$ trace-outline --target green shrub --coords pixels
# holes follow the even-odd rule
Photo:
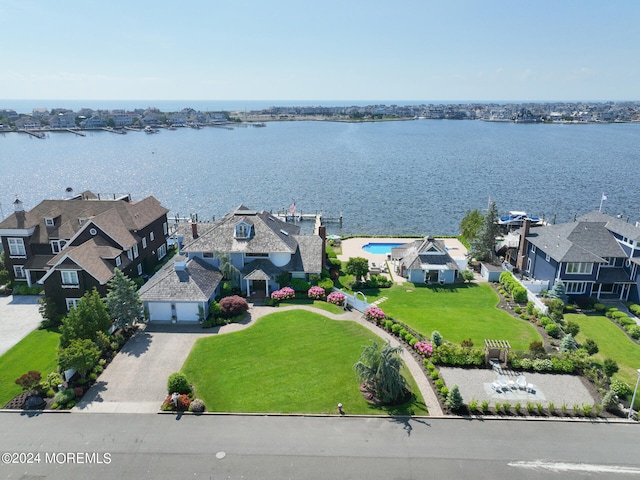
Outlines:
[[[440,379],[435,380],[434,384],[437,389],[440,390],[445,384],[444,380],[439,378]]]
[[[536,404],[536,408],[538,412],[540,415],[544,415],[544,407],[542,403],[538,402]]]
[[[329,278],[325,278],[318,281],[317,286],[318,286],[324,289],[327,294],[331,292],[334,286],[334,285],[333,281]]]
[[[592,415],[593,407],[592,405],[588,404],[583,404],[582,407],[582,412],[586,418]]]
[[[609,377],[613,376],[619,369],[619,368],[616,361],[612,359],[608,358],[606,358],[603,363],[603,369],[605,374]]]
[[[605,316],[607,316],[609,318],[613,318],[614,313],[618,312],[619,310],[618,308],[614,307],[607,307],[606,310]]]
[[[527,411],[529,414],[533,414],[535,411],[535,405],[531,402],[527,402],[526,407]]]
[[[636,321],[626,315],[615,320],[623,327],[633,326],[637,326]]]
[[[523,287],[519,285],[514,287],[511,291],[512,297],[513,295],[513,300],[518,303],[523,303],[527,302],[527,290]]]
[[[606,310],[606,306],[603,304],[599,303],[595,303],[593,306],[594,309],[598,312],[603,312]]]
[[[393,328],[394,323],[392,320],[388,319],[384,321],[384,326],[385,330],[390,331],[392,331],[392,326]]]
[[[546,333],[553,338],[559,338],[560,334],[560,328],[557,324],[553,323],[551,323],[545,326]]]
[[[399,335],[401,330],[405,330],[404,329],[401,324],[395,323],[394,323],[391,328],[391,332],[396,335]]]
[[[569,320],[566,324],[564,329],[566,333],[567,333],[575,337],[577,336],[580,330],[580,329],[579,325],[575,322]]]
[[[437,347],[441,346],[443,342],[443,338],[441,333],[436,330],[432,332],[431,338],[433,345]]]
[[[604,396],[602,400],[601,405],[606,411],[611,412],[617,412],[619,409],[619,400],[617,394],[613,390],[609,390]]]
[[[174,372],[168,377],[167,386],[167,392],[170,394],[176,392],[180,394],[191,394],[192,390],[188,380],[185,374],[181,372]]]
[[[429,374],[431,378],[435,380],[439,378],[439,372],[436,370],[434,370],[429,373]]]
[[[489,413],[490,409],[489,408],[489,403],[487,400],[483,400],[481,403],[481,409],[484,414],[485,414]]]
[[[629,395],[633,392],[632,388],[624,382],[620,380],[615,380],[611,382],[611,386],[610,388],[614,393],[620,397],[625,397]]]
[[[514,313],[519,314],[521,314],[523,310],[522,309],[521,307],[517,306],[515,307],[514,308]]]
[[[292,278],[290,282],[291,284],[290,286],[297,292],[307,292],[311,286],[310,283],[303,279],[299,278]]]
[[[474,412],[478,410],[478,401],[474,399],[473,399],[469,402],[468,407],[470,412]]]
[[[529,346],[529,350],[532,354],[536,355],[540,355],[545,353],[545,350],[543,342],[539,341],[533,341],[535,342],[531,342]]]
[[[509,402],[505,402],[504,404],[503,402],[502,408],[505,414],[509,414],[511,410],[511,405]]]
[[[589,355],[593,355],[597,353],[598,353],[599,350],[597,345],[595,341],[589,338],[587,338],[582,346],[586,350]]]
[[[75,399],[75,390],[72,388],[68,388],[68,389],[60,391],[54,396],[54,402],[61,406],[65,406],[71,401]]]
[[[630,304],[629,307],[628,306],[630,312],[637,316],[640,316],[640,305],[636,304]]]
[[[444,386],[439,390],[440,395],[446,400],[447,397],[449,393],[449,391],[448,387]]]
[[[556,412],[556,408],[553,402],[548,402],[547,408],[549,412],[550,415],[554,415],[558,412]]]
[[[554,322],[547,316],[543,316],[538,320],[540,320],[540,324],[544,327]]]
[[[520,402],[516,402],[514,405],[514,410],[516,414],[520,415],[521,413],[522,407]]]
[[[636,325],[632,325],[625,329],[632,338],[638,340],[640,339],[640,326]]]

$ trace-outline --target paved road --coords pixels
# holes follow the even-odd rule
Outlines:
[[[7,351],[21,340],[32,331],[37,328],[42,320],[39,310],[38,300],[40,297],[36,295],[17,295],[0,297],[0,356]]]
[[[40,453],[40,464],[0,465],[0,477],[9,479],[44,478],[51,480],[75,478],[110,479],[116,478],[157,479],[191,478],[200,479],[393,479],[437,479],[528,479],[640,478],[637,446],[638,426],[629,424],[567,423],[544,421],[483,421],[455,419],[413,419],[334,417],[197,416],[110,414],[79,415],[75,414],[44,414],[30,418],[16,413],[1,413],[0,418],[0,452]],[[78,464],[78,451],[85,463],[91,454],[103,464]]]

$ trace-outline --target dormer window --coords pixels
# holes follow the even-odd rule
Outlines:
[[[66,244],[66,240],[52,240],[50,243],[52,251],[52,253],[56,254],[60,252]]]
[[[45,224],[47,227],[51,227],[55,226],[54,218],[48,217],[46,218],[45,219]]]
[[[235,238],[244,239],[249,238],[251,234],[251,225],[247,223],[243,222],[241,222],[235,225]]]

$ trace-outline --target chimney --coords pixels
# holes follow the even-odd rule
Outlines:
[[[321,224],[318,228],[318,234],[322,240],[321,268],[324,270],[326,266],[326,226],[322,225]]]
[[[182,271],[186,270],[186,258],[182,256],[178,256],[174,257],[174,267],[175,271]]]
[[[198,231],[197,222],[192,222],[191,225],[192,231],[192,235],[193,239],[199,238],[198,237]]]
[[[65,190],[65,198],[68,199],[72,198],[73,196],[73,188],[71,187],[67,187]]]
[[[23,204],[17,197],[16,199],[13,203],[15,212],[23,212],[24,210]]]
[[[518,254],[516,266],[520,271],[524,270],[526,264],[525,261],[527,248],[527,242],[526,237],[530,231],[531,220],[528,218],[526,218],[523,223],[523,224],[520,236]]]

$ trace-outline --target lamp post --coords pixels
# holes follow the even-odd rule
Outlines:
[[[629,409],[628,419],[631,419],[632,414],[633,410],[633,407],[635,400],[638,388],[638,384],[640,383],[640,369],[637,369],[638,376],[634,390],[634,392]]]

